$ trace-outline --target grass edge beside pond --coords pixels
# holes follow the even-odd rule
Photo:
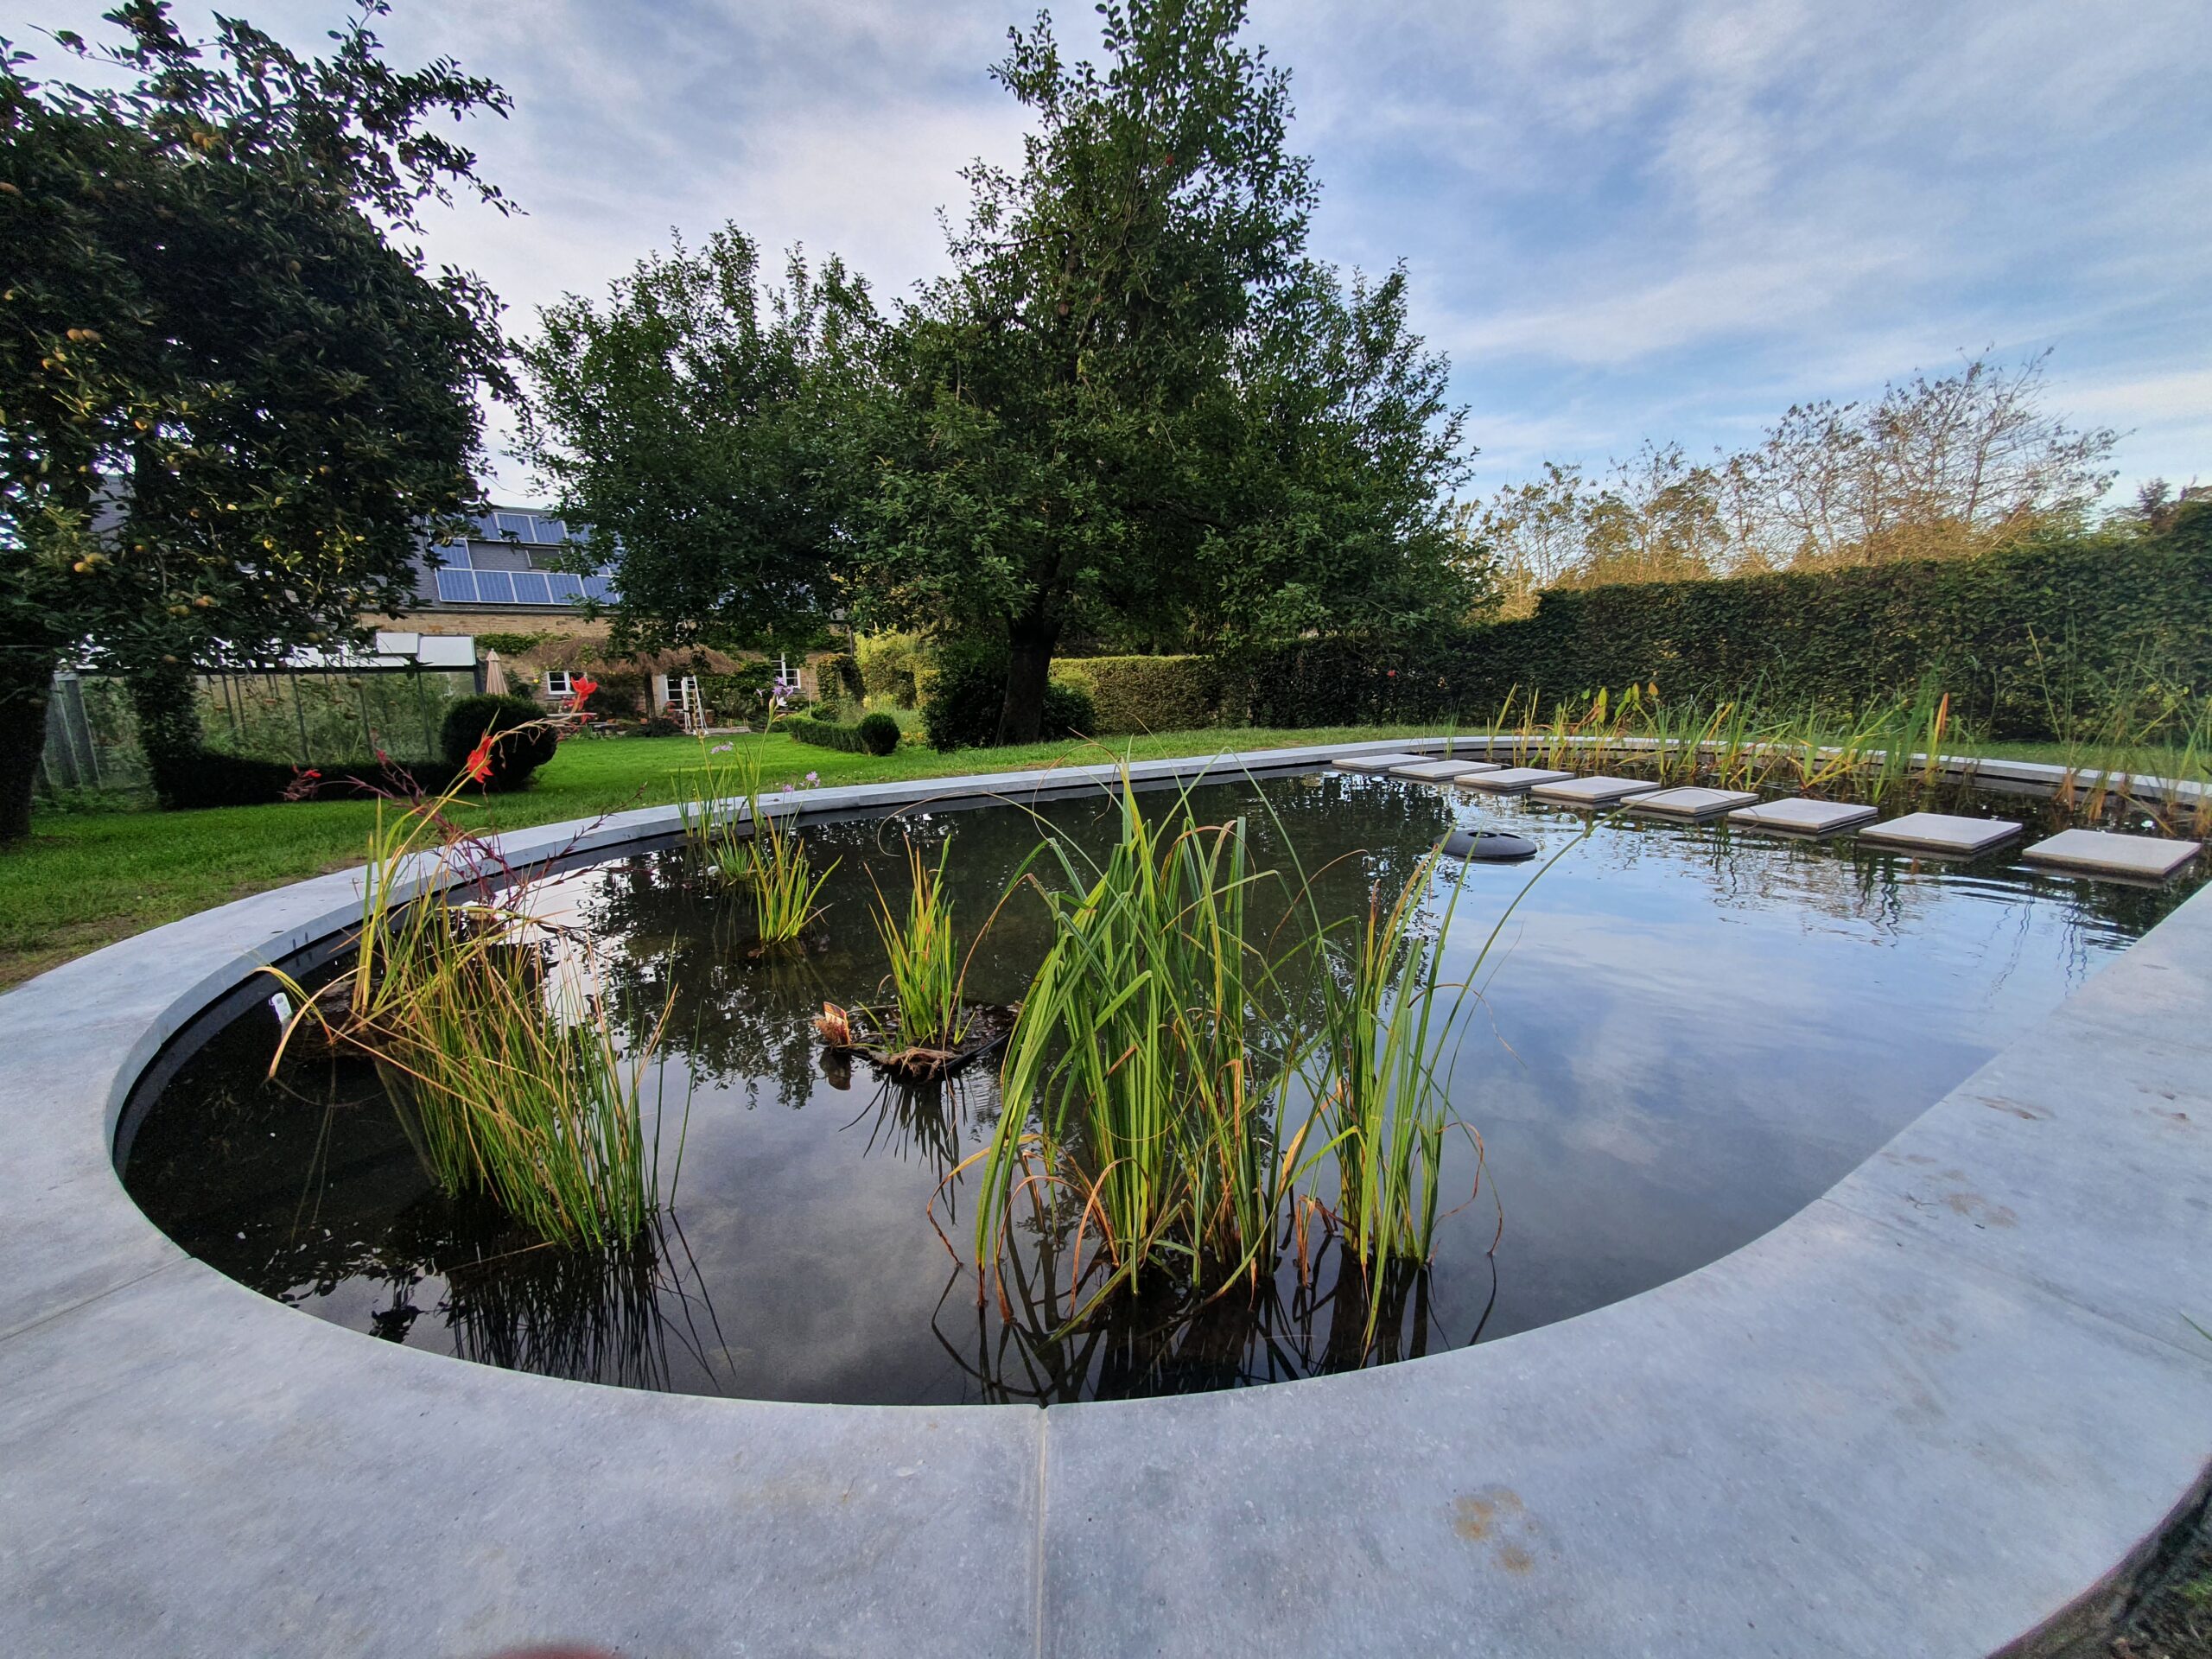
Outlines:
[[[348,799],[168,812],[124,805],[37,811],[29,842],[0,851],[0,992],[113,942],[242,897],[362,862],[376,811],[372,800]],[[816,774],[822,787],[984,772],[1035,771],[1128,757],[1140,760],[1436,734],[1437,725],[1294,729],[1217,728],[1090,742],[1067,741],[945,753],[908,745],[881,759],[804,745],[779,734],[766,739],[766,780],[772,788]],[[580,739],[565,745],[525,792],[493,798],[470,809],[486,830],[512,830],[675,801],[682,773],[698,766],[699,745],[691,738]]]

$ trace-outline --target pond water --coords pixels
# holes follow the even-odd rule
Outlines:
[[[213,1031],[150,1103],[134,1103],[124,1182],[151,1218],[192,1253],[255,1290],[370,1335],[486,1363],[629,1386],[759,1398],[878,1403],[1056,1402],[1245,1386],[1437,1351],[1572,1317],[1693,1271],[1774,1227],[1833,1184],[2181,901],[2191,882],[2143,890],[2031,871],[2009,847],[1967,864],[1610,817],[1330,773],[1201,786],[1192,797],[1202,823],[1247,815],[1261,864],[1298,858],[1326,916],[1361,915],[1374,883],[1393,891],[1454,824],[1527,835],[1556,861],[1470,867],[1443,941],[1445,976],[1480,986],[1447,1058],[1452,1107],[1487,1147],[1481,1197],[1442,1223],[1433,1265],[1385,1281],[1376,1338],[1365,1340],[1365,1287],[1325,1249],[1303,1279],[1287,1260],[1272,1284],[1196,1306],[1160,1284],[1065,1333],[1036,1306],[980,1304],[969,1252],[969,1176],[947,1176],[987,1140],[1001,1109],[988,1064],[933,1089],[897,1089],[831,1061],[809,1021],[823,1003],[870,1001],[882,970],[870,878],[902,901],[905,845],[952,837],[950,874],[963,930],[988,916],[1044,830],[1094,849],[1111,842],[1119,809],[1100,797],[809,827],[817,862],[837,857],[818,946],[795,957],[754,958],[747,898],[696,878],[680,849],[630,856],[572,874],[542,890],[555,915],[588,926],[608,956],[611,999],[642,1025],[674,994],[659,1080],[664,1172],[680,1128],[681,1173],[659,1228],[613,1255],[546,1247],[430,1186],[372,1071],[356,1062],[302,1058],[265,1082],[280,1016],[266,1003]],[[985,1001],[1019,999],[1051,936],[1042,898],[1021,890],[1000,909],[968,988]],[[1065,1274],[1072,1217],[1016,1229],[1016,1281]],[[1905,804],[2055,823],[2048,803],[1957,792]],[[1471,1151],[1454,1152],[1446,1192],[1465,1198],[1476,1179]],[[1439,873],[1425,925],[1440,925],[1457,865]]]

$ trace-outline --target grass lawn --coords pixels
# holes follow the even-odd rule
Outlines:
[[[40,812],[29,842],[0,854],[0,988],[115,940],[245,894],[359,862],[376,809],[370,800],[339,800],[166,813],[145,808]],[[1304,730],[1209,730],[1112,741],[1113,747],[1065,742],[946,754],[908,746],[883,759],[801,745],[783,735],[749,740],[769,745],[766,777],[771,786],[816,772],[823,785],[1095,762],[1124,751],[1136,760],[1373,738],[1435,730],[1435,727]],[[466,808],[491,827],[514,828],[676,800],[682,774],[699,762],[694,739],[584,739],[566,743],[527,791]]]

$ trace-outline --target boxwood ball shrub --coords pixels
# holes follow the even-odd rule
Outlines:
[[[546,711],[533,701],[522,697],[483,694],[460,699],[449,708],[441,734],[442,755],[450,767],[461,767],[485,734],[511,731],[543,719]],[[558,741],[550,728],[540,727],[496,743],[491,755],[492,772],[486,787],[495,793],[524,788],[537,768],[552,758]]]
[[[879,757],[889,755],[896,749],[901,740],[901,729],[896,719],[887,714],[879,712],[868,715],[858,722],[855,730],[868,753]]]
[[[939,647],[931,675],[923,721],[929,744],[940,752],[994,744],[1004,698],[1007,659],[1003,648],[988,645],[954,643]],[[1039,734],[1047,740],[1090,734],[1096,719],[1090,700],[1080,689],[1055,679],[1046,686]]]

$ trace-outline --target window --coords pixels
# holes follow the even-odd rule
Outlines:
[[[569,671],[548,670],[544,675],[543,690],[546,696],[566,698],[573,696],[572,677]]]

